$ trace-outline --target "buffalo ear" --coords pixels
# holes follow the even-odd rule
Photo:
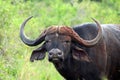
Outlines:
[[[45,58],[46,48],[45,50],[45,45],[43,44],[42,46],[35,50],[34,49],[31,55],[30,60],[32,62],[34,62],[34,60],[43,60]]]
[[[90,62],[91,61],[87,53],[88,52],[86,52],[82,49],[76,46],[75,45],[72,49],[72,54],[73,58],[79,61],[83,61]]]

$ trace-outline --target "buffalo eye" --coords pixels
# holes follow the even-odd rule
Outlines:
[[[51,42],[51,40],[47,40],[45,41],[47,44]]]
[[[71,43],[69,42],[71,41],[67,40],[62,42],[65,44]]]

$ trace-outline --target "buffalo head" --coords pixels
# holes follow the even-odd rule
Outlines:
[[[52,63],[60,62],[64,61],[68,56],[69,55],[67,54],[72,55],[74,59],[81,60],[85,60],[89,61],[86,51],[74,45],[74,42],[76,42],[81,45],[85,47],[89,47],[93,46],[97,44],[101,37],[101,27],[99,23],[94,19],[93,19],[98,27],[99,28],[98,33],[98,34],[94,39],[90,40],[85,40],[78,35],[72,28],[65,26],[52,26],[44,30],[37,39],[33,40],[28,39],[25,35],[24,32],[24,27],[27,21],[33,17],[30,17],[24,21],[21,26],[20,33],[20,37],[21,39],[26,45],[31,46],[35,46],[41,44],[43,42],[44,42],[41,47],[33,51],[30,59],[32,61],[36,60],[40,60],[44,59],[46,51],[47,53],[48,51],[48,55],[49,61],[54,62]],[[70,53],[71,53],[73,54],[68,54]]]

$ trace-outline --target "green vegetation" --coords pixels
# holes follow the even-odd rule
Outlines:
[[[107,23],[114,23],[119,24],[120,22],[120,1],[118,0],[102,0],[102,2],[98,2],[87,0],[80,1],[76,0],[0,0],[0,80],[63,80],[63,79],[55,69],[53,65],[47,61],[47,56],[45,60],[40,61],[36,61],[32,64],[29,60],[32,50],[36,48],[36,47],[31,48],[23,44],[19,37],[19,31],[21,23],[28,17],[30,16],[34,16],[27,24],[25,30],[26,34],[32,39],[37,38],[40,33],[44,29],[49,26],[54,25],[66,25],[70,26],[87,22],[92,22],[91,17],[95,18],[100,21],[99,22],[104,24]]]

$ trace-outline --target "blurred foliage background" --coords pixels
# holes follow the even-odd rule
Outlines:
[[[46,56],[46,59],[41,61],[36,61],[32,64],[29,60],[32,50],[38,47],[39,46],[31,48],[23,44],[19,37],[19,32],[21,23],[27,18],[30,16],[34,16],[27,24],[25,30],[26,35],[30,37],[32,39],[37,38],[41,31],[42,31],[47,27],[53,25],[66,25],[71,26],[88,22],[93,22],[90,17],[96,18],[101,24],[105,24],[110,23],[120,24],[120,1],[118,0],[0,0],[0,80],[63,80],[63,79],[55,69],[51,62],[49,63]]]

